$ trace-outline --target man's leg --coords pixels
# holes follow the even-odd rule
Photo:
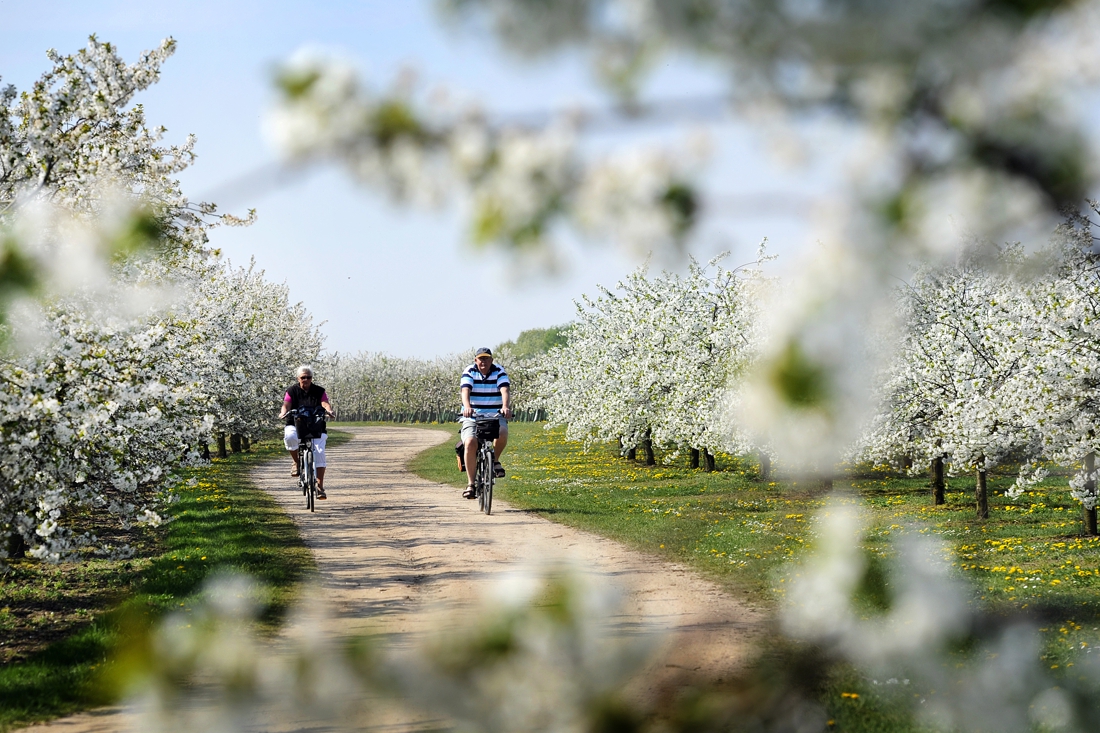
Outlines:
[[[493,475],[497,478],[503,478],[506,474],[505,470],[500,462],[500,458],[506,447],[507,443],[507,422],[502,416],[499,420],[499,427],[498,436],[494,443],[494,458]]]
[[[317,478],[318,488],[323,490],[324,478],[326,467],[317,467],[316,470],[317,474]]]
[[[499,419],[498,437],[494,444],[494,462],[499,464],[500,458],[506,447],[508,439],[508,424],[507,419],[502,416]]]
[[[499,429],[498,436],[494,444],[494,462],[493,473],[496,478],[502,478],[506,475],[505,470],[500,463],[500,458],[506,448],[507,442],[508,425],[505,417],[499,418]]]
[[[469,499],[474,498],[473,488],[475,483],[477,444],[477,439],[474,420],[463,417],[460,422],[461,426],[459,437],[463,444],[463,450],[465,461],[465,468],[468,480],[468,487],[463,493],[463,497]]]
[[[464,439],[466,472],[468,477],[468,485],[474,485],[475,479],[477,444],[477,440],[476,435]]]

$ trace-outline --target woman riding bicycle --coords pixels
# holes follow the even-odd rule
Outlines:
[[[334,417],[325,388],[312,383],[313,375],[311,367],[304,365],[297,369],[297,383],[290,386],[285,393],[279,418],[287,420],[284,430],[284,445],[291,455],[294,465],[292,476],[299,476],[299,441],[296,428],[292,417],[288,416],[288,412],[303,407],[322,407],[329,417]],[[322,421],[320,436],[311,440],[317,474],[317,489],[316,498],[322,500],[327,498],[323,487],[326,463],[325,456],[325,447],[327,440],[327,425]]]
[[[460,392],[462,403],[461,431],[460,436],[464,447],[466,472],[468,477],[468,485],[462,496],[468,499],[475,498],[475,478],[477,442],[475,414],[501,413],[499,435],[494,444],[494,477],[504,477],[505,471],[499,461],[507,443],[507,420],[512,414],[510,406],[510,381],[503,369],[493,362],[493,356],[490,348],[482,347],[477,350],[474,363],[463,372],[460,381]]]

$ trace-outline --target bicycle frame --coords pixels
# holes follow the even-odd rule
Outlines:
[[[494,453],[494,441],[478,437],[478,444],[477,461],[475,471],[475,489],[479,503],[479,509],[487,515],[491,514],[493,485],[495,480],[493,473]]]
[[[300,441],[299,449],[299,483],[307,502],[307,507],[311,512],[315,512],[315,496],[317,488],[316,471],[312,442],[311,438]]]
[[[490,417],[475,418],[475,433],[478,441],[474,476],[475,493],[479,503],[479,509],[487,515],[491,514],[493,486],[495,479],[493,472],[493,465],[495,460],[494,439],[482,437],[480,431],[476,427],[478,423],[490,422]],[[492,416],[491,420],[500,420],[499,413]]]
[[[317,489],[317,479],[312,437],[300,438],[299,447],[299,486],[303,491],[309,511],[314,513]],[[312,408],[299,408],[286,413],[293,417],[302,414],[302,410],[307,410]],[[306,415],[313,415],[311,411]]]

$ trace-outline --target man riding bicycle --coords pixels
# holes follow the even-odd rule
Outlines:
[[[475,498],[475,480],[477,441],[475,415],[500,413],[499,437],[495,440],[493,473],[497,478],[505,476],[505,471],[500,462],[500,458],[507,444],[507,419],[513,415],[510,406],[510,381],[503,369],[493,362],[493,356],[490,348],[482,347],[476,351],[475,362],[464,371],[460,379],[460,392],[462,403],[461,431],[460,436],[463,444],[468,485],[462,496],[468,499]]]
[[[288,388],[284,397],[280,419],[285,419],[286,423],[284,430],[284,445],[290,453],[294,463],[293,476],[299,476],[299,441],[293,417],[288,415],[289,411],[304,407],[322,407],[330,418],[334,416],[325,388],[312,383],[313,373],[311,367],[304,365],[297,370],[297,383]],[[316,498],[322,500],[327,498],[323,487],[326,463],[325,456],[325,447],[327,440],[327,425],[322,421],[320,436],[312,440],[312,445],[317,476],[317,487]]]

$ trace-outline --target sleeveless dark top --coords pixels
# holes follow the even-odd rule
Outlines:
[[[311,384],[308,390],[302,389],[299,384],[295,383],[286,390],[291,399],[289,409],[296,409],[300,407],[321,407],[322,399],[326,393],[325,389],[319,385]],[[287,425],[293,425],[293,417],[287,416],[285,420]],[[327,433],[327,423],[322,420],[322,433]]]

